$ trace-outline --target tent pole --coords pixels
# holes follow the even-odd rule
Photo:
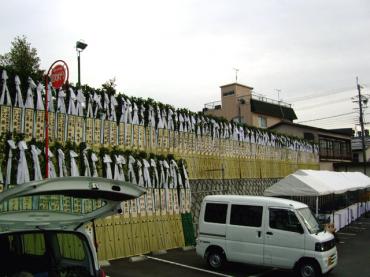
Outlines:
[[[332,195],[332,206],[331,204],[332,209],[333,221],[332,223],[334,224],[335,222],[335,210],[334,203],[335,205],[334,200],[335,200],[334,193]]]

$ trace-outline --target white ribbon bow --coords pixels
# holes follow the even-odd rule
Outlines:
[[[70,150],[71,167],[71,176],[80,176],[80,175],[77,165],[75,158],[78,157],[78,154],[72,150]]]
[[[54,112],[54,98],[52,94],[52,90],[53,90],[51,83],[49,83],[48,86],[48,97],[47,110],[50,112]]]
[[[98,160],[98,158],[94,152],[91,155],[92,164],[93,168],[93,177],[98,177],[97,166],[96,168],[96,163]]]
[[[97,118],[98,113],[102,108],[101,99],[101,95],[96,93],[95,91],[94,93],[93,100],[96,104],[94,114],[94,118]]]
[[[17,179],[16,183],[19,184],[20,184],[31,181],[30,180],[29,173],[28,169],[27,162],[25,154],[25,150],[28,149],[27,145],[25,141],[22,141],[18,142],[18,148],[20,151],[20,157],[18,162],[17,175]]]
[[[112,160],[110,156],[111,155],[105,154],[103,158],[103,162],[105,163],[106,167],[106,178],[108,179],[112,179],[112,173],[111,166]]]
[[[18,106],[18,107],[22,108],[24,107],[23,98],[20,87],[21,82],[19,77],[16,74],[15,79],[16,93],[15,102],[14,106]]]
[[[53,163],[52,159],[54,156],[54,154],[50,151],[50,147],[48,150],[48,177],[51,178],[56,178],[57,176],[54,164]]]
[[[162,113],[161,119],[162,117],[163,127],[164,129],[168,129],[167,118],[167,114],[165,109],[163,109],[161,113]]]
[[[35,181],[43,179],[40,166],[39,157],[37,157],[41,154],[41,150],[34,145],[31,145],[31,152],[33,161],[34,173],[34,179]]]
[[[59,173],[59,177],[63,177],[68,175],[67,173],[67,169],[65,163],[65,156],[64,152],[60,149],[57,150],[58,156],[58,161]]]
[[[6,70],[3,70],[2,73],[2,80],[3,84],[1,93],[0,98],[0,105],[4,105],[6,101],[6,105],[11,106],[12,104],[9,91],[7,84],[7,80],[8,78]]]
[[[172,118],[173,113],[172,109],[169,109],[168,111],[167,118],[168,116],[167,123],[167,128],[170,130],[174,130],[174,126],[173,117]]]
[[[70,96],[68,110],[68,114],[77,115],[76,105],[75,102],[77,101],[77,97],[75,93],[72,88],[69,88]]]
[[[120,122],[127,123],[127,103],[123,97],[122,96],[121,112]]]
[[[64,114],[66,113],[66,109],[65,100],[66,95],[65,91],[61,88],[60,88],[58,93],[57,108],[57,112],[63,113]]]
[[[140,113],[139,122],[140,120],[139,125],[144,125],[145,121],[144,115],[145,111],[145,108],[142,104],[139,108]]]
[[[189,180],[187,172],[184,164],[183,163],[182,168],[185,180],[185,187],[186,189],[190,188]]]
[[[163,188],[168,189],[169,187],[169,170],[170,168],[167,161],[165,160],[163,160],[162,162],[163,168],[162,166],[164,177]]]
[[[13,155],[12,150],[15,150],[17,148],[13,140],[9,140],[7,141],[10,147],[9,152],[8,158],[7,162],[6,175],[5,185],[8,186],[11,182],[11,177],[12,161]]]
[[[84,176],[91,177],[91,173],[90,166],[88,159],[88,158],[87,154],[89,149],[88,147],[83,150],[83,157],[85,169],[84,174]]]
[[[133,111],[132,124],[134,124],[138,125],[139,123],[138,112],[138,108],[135,102],[134,101],[133,107]]]
[[[177,179],[177,173],[176,171],[177,165],[174,160],[171,160],[170,163],[170,170],[169,168],[170,172],[171,180],[169,186],[171,188],[177,188],[178,184]]]
[[[93,98],[91,94],[89,92],[87,103],[88,103],[87,106],[87,115],[85,116],[92,118],[94,116],[93,113],[92,104],[93,106]]]
[[[104,107],[105,113],[103,119],[109,119],[110,117],[110,111],[109,106],[110,108],[110,100],[108,95],[105,91],[104,96]]]
[[[126,111],[127,117],[127,123],[130,124],[132,123],[132,105],[130,101],[128,99],[127,101],[127,107]]]
[[[135,184],[137,184],[135,173],[133,167],[133,165],[135,161],[135,160],[130,154],[128,164],[128,175],[129,181]]]
[[[137,159],[137,167],[139,180],[138,181],[138,186],[143,187],[144,187],[144,181],[142,168],[142,164],[139,159],[138,161]]]
[[[154,159],[151,159],[150,162],[150,164],[153,169],[154,177],[153,175],[152,181],[153,179],[152,184],[152,186],[156,188],[159,188],[160,183],[159,182],[159,178],[158,174],[157,165]]]
[[[82,90],[80,89],[78,89],[76,98],[77,102],[76,109],[76,114],[80,116],[83,116],[84,114],[84,110],[86,106],[86,99],[84,95]]]
[[[149,162],[145,159],[143,159],[143,167],[144,165],[143,169],[144,179],[145,187],[150,188],[152,188],[152,184],[150,176],[150,174],[149,170],[150,166]]]
[[[42,98],[42,94],[45,94],[45,90],[43,85],[41,84],[43,83],[39,83],[37,86],[36,93],[37,93],[37,97],[36,108],[38,110],[45,110],[44,108],[44,104]]]
[[[26,102],[25,104],[25,108],[34,109],[34,105],[33,94],[34,96],[33,90],[37,87],[33,80],[29,77],[28,78],[28,82],[29,86],[28,86]]]
[[[155,126],[155,119],[154,110],[152,106],[150,104],[149,106],[149,126],[154,128]]]
[[[121,155],[115,155],[115,159],[116,161],[114,171],[114,180],[126,181],[125,180],[125,178],[123,170],[123,164],[126,164],[126,162],[125,158]]]
[[[117,120],[116,115],[116,106],[118,106],[118,103],[116,98],[115,95],[112,94],[110,98],[110,104],[111,110],[111,114],[109,119],[113,121],[116,121]]]

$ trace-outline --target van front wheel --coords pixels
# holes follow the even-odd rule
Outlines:
[[[207,255],[207,262],[210,267],[214,269],[218,269],[222,268],[226,260],[224,254],[219,250],[210,250],[210,251]]]
[[[303,277],[318,277],[322,276],[321,271],[318,265],[313,261],[308,260],[300,262],[300,263],[298,267],[298,276]]]

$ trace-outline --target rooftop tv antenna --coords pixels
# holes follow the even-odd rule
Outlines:
[[[235,68],[232,69],[235,71],[235,78],[237,84],[238,74],[239,69]]]

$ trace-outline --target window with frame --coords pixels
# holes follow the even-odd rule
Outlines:
[[[227,209],[227,204],[215,203],[207,203],[206,205],[204,219],[205,222],[216,223],[224,224],[226,223]]]
[[[270,228],[287,231],[295,232],[299,232],[302,228],[298,219],[294,212],[290,211],[290,210],[274,208],[270,208],[269,211],[269,224]]]
[[[233,225],[245,226],[254,227],[261,227],[262,223],[262,216],[263,208],[262,206],[240,205],[232,205],[231,208],[230,224]]]
[[[263,116],[258,116],[258,124],[260,128],[267,128],[267,118]]]

